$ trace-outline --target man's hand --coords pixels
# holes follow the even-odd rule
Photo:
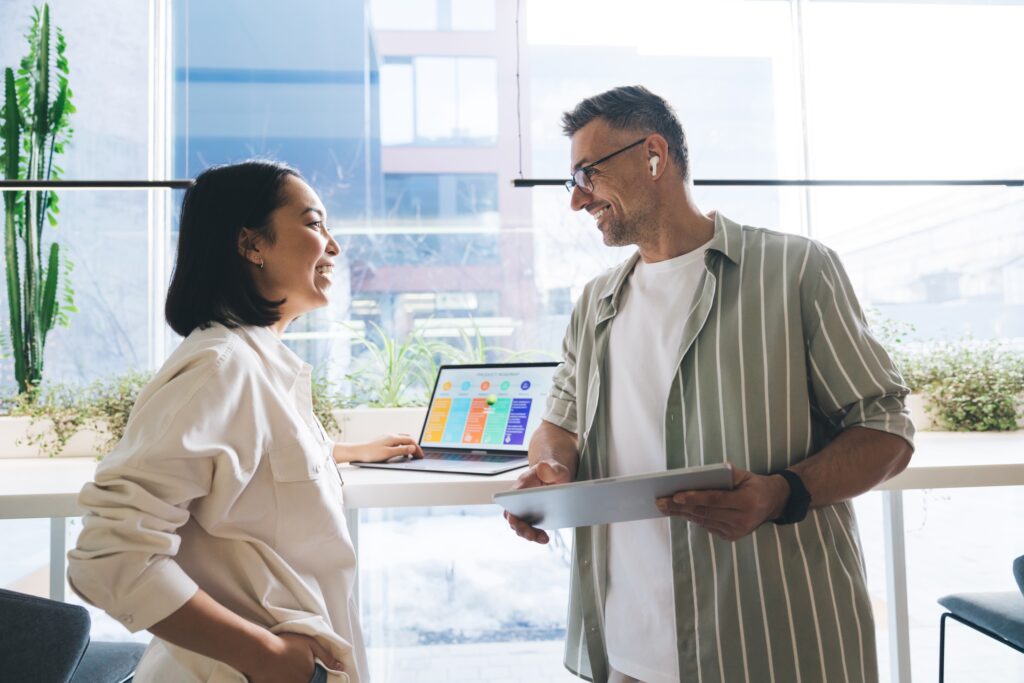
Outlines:
[[[554,459],[546,459],[529,466],[518,479],[512,490],[522,489],[548,485],[567,483],[571,481],[571,475],[568,468]],[[531,525],[506,511],[504,515],[512,529],[521,537],[527,540],[544,544],[549,543],[549,538],[546,532]]]
[[[789,495],[789,485],[782,476],[760,475],[733,467],[733,490],[679,491],[672,496],[657,499],[656,503],[659,510],[665,515],[678,515],[706,529],[713,534],[726,540],[735,541],[751,533],[762,524],[781,515]]]

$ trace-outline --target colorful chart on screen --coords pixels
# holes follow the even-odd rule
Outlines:
[[[451,447],[493,450],[525,450],[532,434],[541,421],[555,366],[551,364],[513,366],[449,367],[441,368],[421,439],[423,447]]]

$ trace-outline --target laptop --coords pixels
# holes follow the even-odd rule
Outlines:
[[[359,467],[429,471],[483,475],[493,475],[526,466],[528,445],[532,435],[540,423],[557,362],[540,362],[442,366],[436,379],[419,441],[425,458],[382,462],[352,462]]]

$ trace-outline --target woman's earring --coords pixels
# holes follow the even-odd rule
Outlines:
[[[264,267],[264,260],[261,258],[258,263],[258,268],[262,270]]]

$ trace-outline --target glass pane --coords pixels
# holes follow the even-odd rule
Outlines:
[[[495,27],[495,5],[494,0],[451,0],[451,16],[452,30],[461,31],[493,31]]]
[[[116,0],[95,4],[66,0],[53,0],[49,3],[51,24],[61,28],[67,44],[68,82],[75,111],[69,119],[74,131],[64,154],[54,162],[64,170],[62,177],[66,179],[106,179],[145,178],[147,173],[148,65],[149,3],[132,0]],[[33,7],[42,4],[31,0],[3,0],[0,4],[0,68],[11,67],[16,71],[29,48],[24,36],[30,28]]]
[[[534,177],[564,177],[569,171],[569,142],[561,132],[561,114],[584,98],[624,84],[641,83],[667,100],[676,110],[688,138],[695,178],[771,178],[804,176],[798,72],[789,2],[698,1],[685,3],[631,3],[601,2],[583,14],[564,3],[530,2],[526,16],[529,71],[530,158]],[[659,22],[645,21],[643,7],[658,14]]]
[[[863,305],[879,310],[882,316],[914,326],[907,338],[921,340],[970,336],[980,339],[1023,339],[1024,330],[1024,202],[1019,187],[929,188],[870,188],[814,189],[811,194],[812,235],[840,252]]]
[[[379,60],[367,41],[364,4],[318,2],[316,21],[286,5],[270,1],[209,3],[188,1],[174,4],[175,126],[174,172],[179,176],[191,177],[212,164],[238,161],[257,156],[285,161],[300,170],[319,190],[332,219],[369,215],[380,208],[380,136]],[[302,49],[296,49],[293,41],[280,39],[283,34],[301,41]]]
[[[498,117],[497,112],[498,93],[495,59],[483,58],[414,57],[416,113],[416,143],[427,145],[491,145],[496,143]],[[398,80],[393,86],[399,90],[404,84]],[[390,80],[385,86],[392,87]]]
[[[450,219],[458,217],[474,217],[478,221],[482,220],[493,226],[497,226],[497,176],[492,174],[392,174],[385,174],[385,200],[387,217],[405,221],[414,220],[421,223],[427,219]]]
[[[457,137],[478,144],[494,144],[497,138],[498,128],[498,114],[497,107],[498,99],[496,65],[493,59],[462,58],[457,61],[458,109]]]
[[[413,68],[411,62],[388,62],[381,66],[381,123],[381,144],[386,145],[414,144],[415,140],[415,112],[414,103],[415,84]]]
[[[457,99],[458,85],[456,74],[456,62],[455,58],[419,57],[414,59],[416,84],[416,103],[417,141],[428,144],[451,140],[459,137],[458,103]]]
[[[1024,5],[1001,2],[925,2],[917,3],[817,2],[806,3],[805,18],[807,105],[810,124],[809,139],[813,172],[820,177],[907,178],[989,178],[1021,175],[1019,160],[1024,152],[1024,132],[1019,124],[1024,116],[1024,92],[1006,85],[1015,65],[1024,60],[1024,45],[1019,39],[1024,21]]]
[[[57,324],[46,338],[43,384],[83,385],[98,379],[110,380],[131,370],[145,370],[150,366],[148,333],[150,317],[148,296],[149,244],[147,225],[148,196],[146,192],[116,191],[64,191],[58,194],[60,210],[58,228],[47,225],[43,233],[43,253],[48,253],[53,240],[60,244],[61,278],[58,283],[57,300],[64,307],[66,324]],[[16,391],[13,355],[6,352],[2,361],[4,390]],[[3,287],[0,300],[5,311],[8,307],[7,287]],[[3,323],[5,338],[9,333],[9,319],[5,312]],[[78,312],[67,310],[67,297],[73,300]],[[24,250],[20,248],[22,269],[24,274]],[[6,263],[0,263],[0,270],[6,271]]]
[[[527,543],[513,534],[495,506],[461,507],[362,511],[360,520],[361,592],[364,624],[372,668],[381,681],[448,681],[456,671],[460,680],[542,683],[578,680],[561,667],[569,577],[569,538],[556,533],[548,546]]]
[[[1012,575],[1012,560],[1022,553],[1019,545],[996,542],[990,533],[981,530],[982,520],[998,520],[1001,527],[1009,529],[1024,527],[1024,489],[1017,487],[918,490],[903,492],[912,670],[915,680],[938,680],[939,619],[944,609],[936,602],[939,597],[955,593],[1019,590]],[[950,619],[947,623],[946,680],[1010,681],[1024,678],[1024,658],[1009,648]],[[868,574],[868,585],[874,608],[881,680],[889,680],[888,625],[885,558],[881,493],[870,493],[856,499],[855,504]]]
[[[68,327],[56,327],[47,340],[45,375],[65,382],[83,383],[100,378],[108,379],[132,369],[141,370],[150,366],[148,357],[149,303],[147,299],[148,277],[147,193],[120,191],[68,192],[61,195],[62,225],[56,238],[60,241],[72,265],[70,280],[79,312],[69,314]]]
[[[417,30],[430,31],[438,29],[438,0],[372,0],[371,9],[374,28],[378,30]]]

